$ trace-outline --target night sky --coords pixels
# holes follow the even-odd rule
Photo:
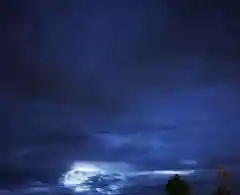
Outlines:
[[[232,0],[207,1],[203,0],[171,0],[167,1],[147,0],[103,0],[99,1],[95,0],[6,0],[1,2],[1,37],[0,73],[1,137],[1,166],[9,165],[23,168],[30,167],[35,170],[48,170],[52,167],[64,167],[66,163],[76,160],[123,161],[150,167],[157,166],[161,168],[170,167],[181,167],[186,160],[196,161],[199,168],[216,168],[220,163],[233,167],[240,162],[240,157],[237,156],[240,149],[240,95],[239,91],[240,55],[239,22],[239,2]]]

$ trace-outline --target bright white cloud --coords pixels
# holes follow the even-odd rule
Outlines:
[[[82,191],[89,190],[87,186],[81,185],[85,182],[91,177],[95,176],[99,174],[103,174],[104,172],[103,170],[96,166],[92,164],[83,162],[75,162],[71,167],[63,176],[60,180],[61,185],[62,184],[66,187],[68,187],[74,190],[75,191]]]

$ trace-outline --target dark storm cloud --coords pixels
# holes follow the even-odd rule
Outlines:
[[[221,80],[232,79],[238,70],[236,64],[236,48],[238,44],[235,40],[235,32],[231,34],[231,28],[227,28],[232,19],[227,12],[222,13],[224,9],[220,3],[209,10],[205,10],[202,4],[198,2],[195,13],[187,8],[184,4],[158,5],[152,1],[148,3],[141,1],[135,5],[119,4],[105,4],[90,6],[90,3],[79,3],[72,1],[63,9],[55,4],[43,2],[28,2],[20,8],[18,16],[14,19],[8,36],[11,40],[10,49],[21,50],[22,54],[18,54],[24,59],[15,59],[28,68],[28,75],[34,75],[27,81],[32,81],[35,76],[39,83],[45,74],[45,84],[36,88],[53,95],[58,87],[64,91],[64,85],[74,94],[71,96],[81,96],[86,93],[86,99],[96,96],[114,96],[114,98],[124,99],[124,94],[129,93],[140,84],[148,87],[154,85],[162,85],[166,88],[173,84],[176,89],[178,83],[186,76],[192,76],[185,82],[198,83],[225,82]],[[222,21],[221,17],[227,18]]]
[[[91,133],[110,132],[117,139],[119,155],[125,158],[142,160],[141,151],[149,151],[143,158],[162,159],[194,158],[203,162],[206,156],[210,158],[214,153],[218,155],[224,147],[229,148],[233,147],[228,140],[224,142],[226,137],[231,138],[230,134],[235,134],[238,127],[239,113],[239,97],[238,93],[239,75],[239,55],[238,51],[239,43],[237,36],[235,9],[231,2],[212,5],[207,9],[203,1],[194,1],[194,5],[190,6],[191,2],[180,2],[159,3],[152,1],[139,1],[128,3],[123,1],[115,3],[105,1],[98,4],[94,1],[59,1],[57,5],[54,1],[26,1],[9,5],[5,20],[3,52],[1,74],[1,85],[5,94],[16,97],[7,105],[14,108],[14,115],[8,115],[12,122],[9,128],[14,128],[15,135],[27,135],[38,136],[47,132],[59,134],[52,140],[62,140],[66,133],[72,134],[72,138],[65,138],[75,143],[75,136],[84,137]],[[110,140],[107,145],[100,144],[97,149],[91,147],[92,141],[66,150],[71,150],[82,158],[95,159],[101,158],[112,159],[112,153],[116,147]],[[138,136],[138,141],[124,134],[137,131],[145,132]],[[201,139],[206,139],[205,147],[200,144]],[[154,138],[158,138],[161,143],[155,144]],[[209,147],[208,154],[203,152]],[[144,138],[146,144],[141,147]],[[130,144],[126,144],[126,140],[130,140]],[[107,135],[103,140],[109,140]],[[100,155],[96,155],[96,149]]]

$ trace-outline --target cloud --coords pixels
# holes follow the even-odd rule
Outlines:
[[[46,5],[40,2],[23,5],[14,17],[9,17],[6,31],[4,37],[6,42],[5,55],[2,59],[1,78],[2,87],[13,92],[9,96],[9,105],[17,108],[14,112],[7,116],[10,123],[8,128],[12,128],[13,134],[28,135],[38,133],[46,134],[51,133],[52,139],[63,143],[76,142],[75,136],[87,136],[86,144],[72,148],[74,157],[94,159],[105,158],[114,159],[112,141],[105,145],[100,141],[98,148],[91,146],[96,140],[93,135],[108,132],[112,138],[117,139],[121,153],[121,158],[125,159],[127,154],[132,154],[129,160],[136,158],[142,160],[141,151],[148,151],[146,157],[158,160],[171,154],[167,151],[172,150],[172,160],[184,156],[197,158],[204,161],[206,156],[210,158],[225,147],[230,149],[231,145],[225,138],[228,131],[235,134],[239,124],[233,121],[238,121],[239,99],[237,92],[239,80],[239,69],[237,65],[239,61],[236,50],[238,42],[234,40],[235,34],[230,36],[220,22],[221,13],[217,11],[209,13],[202,12],[201,4],[196,13],[180,5],[167,8],[162,5],[154,6],[150,3],[125,6],[104,4],[104,9],[88,3],[72,5],[68,3],[63,11],[62,6]],[[140,134],[138,141],[128,138],[138,130]],[[165,138],[161,145],[157,145],[156,137],[160,139]],[[67,141],[62,138],[66,132],[70,134]],[[130,139],[130,144],[126,146],[123,142]],[[205,150],[210,146],[213,146],[206,155]],[[206,140],[206,146],[202,146],[201,141]],[[139,147],[144,140],[144,148]]]

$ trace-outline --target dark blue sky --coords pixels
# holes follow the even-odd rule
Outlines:
[[[9,1],[2,6],[1,49],[1,114],[2,144],[10,151],[6,153],[12,161],[28,163],[36,158],[52,162],[53,158],[48,152],[56,152],[54,158],[74,159],[121,160],[159,163],[177,166],[180,161],[186,159],[193,159],[210,167],[214,167],[217,163],[234,162],[240,145],[238,141],[240,124],[239,64],[239,30],[237,26],[239,19],[237,12],[239,3],[233,0],[227,1],[160,1],[152,0],[112,1],[78,0],[59,1],[49,0]],[[113,155],[117,150],[118,156]]]

